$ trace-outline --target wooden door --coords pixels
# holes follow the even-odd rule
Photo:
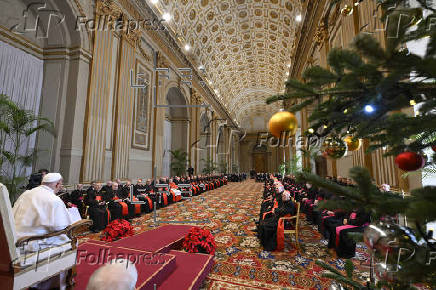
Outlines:
[[[254,168],[256,171],[257,172],[267,172],[267,161],[266,154],[264,153],[254,153],[253,156],[253,160]]]

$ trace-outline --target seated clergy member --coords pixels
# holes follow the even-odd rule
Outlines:
[[[102,186],[101,191],[104,192],[111,191],[113,182],[110,180],[108,180],[105,185]]]
[[[173,201],[176,202],[180,201],[181,199],[181,192],[178,188],[178,187],[172,178],[170,178],[169,181],[170,192],[173,197]]]
[[[129,218],[133,218],[135,214],[135,209],[134,205],[130,203],[130,189],[131,181],[129,180],[124,184],[118,182],[119,180],[118,178],[117,180],[118,188],[118,192],[116,196],[120,201],[125,202],[128,206],[128,216]]]
[[[170,199],[170,197],[167,193],[169,188],[165,177],[161,177],[158,181],[158,185],[159,184],[163,187],[157,187],[157,191],[159,198],[160,203],[160,207],[165,207],[170,203],[172,202],[172,196]]]
[[[83,189],[83,184],[78,184],[76,189],[72,191],[72,192],[70,196],[71,203],[75,205],[78,209],[82,217],[84,217],[85,208],[84,203],[84,195],[85,191]]]
[[[118,197],[119,191],[118,183],[114,182],[111,183],[111,188],[106,188],[104,192],[102,188],[102,195],[103,199],[107,204],[111,216],[111,220],[119,219],[123,219],[123,215],[128,215],[128,208],[127,204],[121,204]]]
[[[148,195],[153,202],[153,207],[157,207],[155,208],[157,209],[161,208],[161,203],[162,203],[160,194],[159,193],[158,189],[155,185],[155,180],[149,179],[148,179],[146,183],[146,187]]]
[[[151,198],[149,196],[151,190],[152,192],[151,185],[151,180],[147,180],[147,184],[143,184],[142,180],[140,178],[134,188],[134,194],[136,199],[145,203],[141,205],[141,208],[142,212],[148,213],[152,211],[153,209],[153,202]]]
[[[132,218],[136,215],[140,215],[141,213],[141,205],[139,204],[134,204],[130,202],[133,201],[135,202],[139,200],[135,197],[135,191],[133,187],[132,198],[130,193],[132,185],[131,180],[127,180],[125,184],[121,186],[119,196],[120,200],[121,199],[128,205],[129,211],[129,217]]]
[[[349,220],[345,222],[343,226],[336,227],[336,232],[335,247],[336,253],[338,258],[342,258],[349,259],[355,256],[356,243],[352,237],[348,233],[354,232],[358,232],[363,233],[366,227],[370,222],[370,215],[365,212],[365,211],[361,209],[356,212],[352,213]]]
[[[290,193],[287,191],[283,191],[281,198],[278,203],[278,207],[273,209],[271,214],[260,221],[258,228],[258,236],[262,245],[266,251],[274,251],[277,247],[277,237],[278,222],[280,218],[289,215],[295,215],[296,209],[294,205],[290,199]]]
[[[41,185],[31,190],[25,191],[18,199],[14,205],[13,210],[17,235],[18,239],[25,236],[32,236],[48,234],[48,233],[64,229],[72,224],[71,218],[65,205],[61,198],[56,195],[62,187],[62,176],[58,173],[49,173],[44,176]],[[62,244],[70,240],[66,236],[48,238],[41,247],[52,244]],[[37,251],[39,247],[35,244],[29,243],[29,250]]]
[[[56,195],[62,187],[62,176],[58,173],[48,173],[43,177],[41,185],[30,190],[25,191],[18,199],[15,203],[13,209],[17,239],[29,236],[35,236],[48,234],[52,232],[62,230],[72,224],[72,220],[64,203],[61,198]],[[48,238],[42,242],[38,241],[33,241],[28,243],[23,250],[27,252],[32,251],[36,251],[56,245],[64,244],[70,241],[66,234],[54,237]],[[64,287],[65,283],[66,273],[62,272],[61,274],[39,284],[34,286],[38,289],[53,289],[60,286]]]
[[[98,232],[102,230],[106,227],[110,220],[110,213],[106,206],[106,203],[102,199],[100,191],[102,185],[96,182],[92,182],[90,187],[88,188],[86,192],[85,205],[88,206],[88,212],[89,218],[94,222],[90,229],[94,232]]]
[[[352,211],[349,215],[342,215],[340,219],[329,218],[324,221],[324,226],[327,232],[328,240],[329,240],[328,245],[329,251],[331,254],[334,248],[337,253],[340,246],[340,235],[348,232],[359,231],[363,232],[363,226],[367,225],[370,221],[370,217],[365,210],[361,209],[357,209]],[[348,258],[354,257],[355,243],[352,250],[344,249],[340,249],[344,251],[342,252],[347,252]],[[352,242],[352,238],[350,238],[351,243]],[[342,238],[346,238],[345,236]]]

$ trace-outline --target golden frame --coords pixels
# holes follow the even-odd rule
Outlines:
[[[151,108],[152,106],[152,93],[153,71],[150,67],[146,65],[140,60],[136,58],[135,77],[135,83],[142,84],[142,82],[138,82],[138,74],[145,74],[144,78],[147,85],[147,88],[135,88],[135,97],[132,128],[132,148],[148,151],[150,150],[150,144],[152,112]],[[147,94],[145,97],[147,106],[146,111],[147,110],[145,124],[146,122],[146,132],[137,129],[139,113],[140,108],[138,106],[140,94],[145,89]],[[144,138],[145,139],[141,142],[140,138]]]

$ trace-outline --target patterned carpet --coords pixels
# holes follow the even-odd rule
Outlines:
[[[315,264],[316,259],[322,259],[339,270],[344,270],[344,260],[331,257],[327,252],[326,241],[322,239],[315,227],[306,223],[304,218],[301,219],[300,242],[302,249],[299,254],[287,238],[284,252],[271,252],[263,251],[256,236],[252,231],[255,227],[254,219],[258,217],[263,187],[261,183],[255,183],[252,179],[241,183],[231,183],[216,190],[207,192],[191,201],[186,201],[171,205],[166,208],[158,210],[158,220],[189,221],[205,221],[205,223],[195,224],[210,229],[214,236],[217,244],[214,268],[204,284],[204,289],[326,289],[330,284],[329,280],[321,277],[322,269]],[[369,257],[365,245],[358,244],[356,256],[353,261],[358,271],[358,278],[364,282],[369,275]],[[153,214],[147,214],[133,220],[136,234],[153,228]],[[99,234],[93,234],[85,237],[80,240],[99,239]]]

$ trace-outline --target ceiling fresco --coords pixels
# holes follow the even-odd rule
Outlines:
[[[277,0],[231,0],[227,1],[199,0],[160,0],[153,4],[158,11],[170,19],[167,23],[185,52],[201,70],[210,87],[235,120],[241,125],[245,119],[255,116],[264,116],[268,117],[280,109],[280,102],[266,107],[264,98],[284,91],[284,82],[288,75],[294,39],[299,23],[296,19],[297,15],[301,15],[301,6],[299,1]]]

